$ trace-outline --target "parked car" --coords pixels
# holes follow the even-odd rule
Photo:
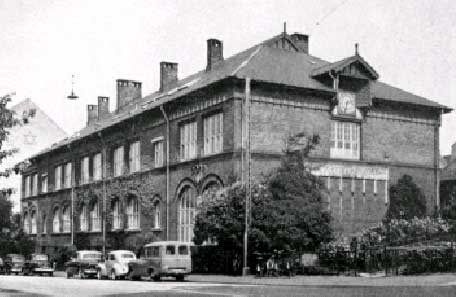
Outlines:
[[[23,255],[17,254],[8,254],[5,261],[10,267],[10,272],[13,274],[17,275],[24,272],[23,269],[25,261],[25,259]]]
[[[36,274],[41,275],[46,274],[50,276],[53,276],[54,270],[50,265],[48,256],[45,254],[32,254],[31,259],[32,260],[25,261],[23,269],[24,275],[33,274],[31,275]]]
[[[190,274],[191,270],[191,261],[190,246],[188,242],[170,241],[159,241],[148,244],[144,246],[144,253],[139,260],[129,263],[129,279],[139,278],[142,276],[148,276],[154,280],[160,280],[161,277],[174,277],[179,281],[183,281],[186,275]]]
[[[81,279],[88,277],[96,277],[98,272],[98,263],[102,261],[102,253],[98,251],[94,250],[83,250],[76,252],[76,257],[71,259],[70,261],[65,263],[65,269],[67,278],[70,278],[77,274]]]
[[[137,261],[135,253],[131,251],[125,250],[116,250],[108,253],[105,262],[99,263],[97,268],[99,268],[97,277],[100,279],[108,277],[113,280],[119,279],[123,279],[127,276],[129,276],[129,263]]]
[[[0,273],[3,274],[8,275],[10,272],[10,267],[9,263],[5,261],[1,258],[0,259]]]

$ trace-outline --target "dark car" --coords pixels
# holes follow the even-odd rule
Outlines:
[[[13,274],[18,275],[19,273],[23,273],[25,271],[23,271],[25,260],[24,256],[19,254],[8,254],[6,257],[5,261],[10,268],[10,272]]]
[[[98,251],[94,250],[85,250],[76,252],[76,257],[71,259],[70,261],[65,263],[65,267],[67,278],[70,278],[78,274],[81,279],[88,277],[96,277],[98,273],[99,268],[98,267],[98,263],[102,261],[102,253]]]
[[[54,270],[50,265],[48,256],[45,254],[32,254],[31,259],[32,260],[25,261],[23,269],[24,275],[32,274],[36,274],[41,275],[46,274],[50,276],[53,276]]]

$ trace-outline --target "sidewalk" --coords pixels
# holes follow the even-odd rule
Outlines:
[[[248,276],[244,277],[238,276],[212,275],[201,275],[193,274],[187,277],[188,281],[212,283],[246,284],[263,285],[284,285],[288,286],[292,285],[299,286],[435,286],[456,285],[456,274],[437,274],[413,276],[372,277],[333,276],[295,276],[290,278],[286,277],[266,277],[258,278],[254,276]]]

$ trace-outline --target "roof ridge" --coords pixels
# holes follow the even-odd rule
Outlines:
[[[242,62],[241,63],[232,73],[231,75],[234,76],[236,76],[238,72],[248,65],[251,60],[264,48],[264,44],[260,44],[254,52],[252,52],[248,58]]]

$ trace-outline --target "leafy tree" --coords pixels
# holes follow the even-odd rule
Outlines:
[[[426,200],[424,195],[420,188],[415,184],[411,176],[407,175],[403,175],[396,184],[390,187],[390,202],[386,216],[387,220],[394,219],[411,219],[415,217],[422,218],[426,216]]]
[[[323,185],[317,177],[311,174],[304,162],[309,153],[319,141],[318,136],[307,137],[303,134],[290,138],[280,166],[262,181],[254,181],[251,192],[251,217],[249,237],[249,258],[254,260],[257,255],[268,257],[276,251],[283,255],[298,254],[304,251],[314,251],[322,242],[326,242],[332,239],[330,224],[330,216],[323,203],[326,192]],[[242,259],[243,236],[245,225],[245,198],[246,190],[243,185],[236,183],[209,197],[203,197],[195,223],[195,243],[199,244],[210,239],[217,242],[218,246],[227,253],[231,253],[235,259]]]

